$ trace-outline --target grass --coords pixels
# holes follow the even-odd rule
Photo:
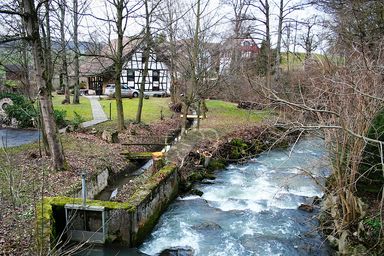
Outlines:
[[[224,134],[235,130],[242,126],[246,126],[251,124],[260,123],[263,119],[268,117],[272,112],[268,111],[246,110],[237,108],[237,104],[218,100],[207,100],[206,102],[208,109],[207,115],[207,119],[201,121],[201,128],[214,129],[220,134]]]
[[[66,119],[71,121],[73,120],[75,115],[74,112],[78,114],[82,117],[83,117],[84,121],[88,121],[93,119],[92,111],[89,99],[85,97],[80,97],[80,104],[61,104],[61,103],[64,99],[64,95],[56,95],[56,93],[52,99],[55,111],[56,110],[62,110],[66,111]]]
[[[298,69],[303,68],[305,59],[305,53],[294,53],[290,52],[289,54],[288,52],[289,64],[289,69]],[[310,58],[312,58],[316,60],[321,62],[330,61],[334,63],[335,64],[341,64],[343,60],[339,57],[320,54],[318,53],[312,53]],[[281,55],[281,65],[280,65],[283,70],[287,70],[288,68],[287,56],[287,52],[282,52]]]
[[[146,123],[150,123],[155,121],[160,120],[161,114],[161,110],[164,117],[171,117],[172,113],[167,105],[170,103],[170,98],[163,98],[151,97],[148,99],[144,99],[144,102],[142,116],[142,122]],[[138,106],[139,98],[132,99],[124,98],[123,101],[124,117],[125,121],[126,119],[135,120],[136,118],[136,114]],[[111,119],[115,121],[117,117],[116,110],[116,101],[113,99],[105,99],[100,101],[103,108],[108,117],[110,116],[110,107],[111,109]]]

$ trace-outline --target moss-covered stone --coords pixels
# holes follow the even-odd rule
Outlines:
[[[137,232],[133,234],[132,241],[132,246],[136,246],[143,242],[145,239],[151,232],[161,215],[172,201],[176,198],[179,192],[177,185],[172,191],[170,196],[167,199],[167,200],[158,205],[154,211],[144,222],[140,223]],[[134,196],[136,197],[131,199],[134,200],[134,203],[142,202],[147,199],[145,198],[164,181],[168,179],[173,173],[174,175],[177,170],[176,166],[172,164],[173,165],[168,165],[163,168],[152,177],[152,183],[148,184],[147,190],[140,189]],[[147,192],[146,196],[143,191]]]
[[[36,232],[38,251],[44,252],[48,252],[51,245],[51,241],[55,241],[58,232],[55,229],[55,220],[53,214],[53,208],[60,209],[64,209],[65,204],[82,204],[82,198],[58,197],[45,197],[41,202],[36,205]],[[134,206],[127,202],[122,203],[118,202],[105,201],[91,200],[87,200],[87,205],[92,206],[99,206],[104,207],[107,209],[123,209],[132,212],[136,209]]]
[[[204,177],[206,179],[210,180],[214,180],[216,179],[216,175],[212,172],[208,171],[209,172],[205,172]],[[222,169],[224,168],[219,168]]]
[[[87,205],[92,206],[99,206],[104,207],[107,209],[124,209],[132,211],[136,208],[127,202],[122,202],[124,203],[118,202],[107,201],[91,200],[87,200]],[[45,204],[47,204],[64,207],[67,204],[82,204],[82,198],[59,197],[58,197],[48,197],[44,199]]]
[[[124,155],[127,159],[132,160],[140,160],[151,159],[152,157],[153,152],[130,152],[126,151],[128,152],[122,152],[121,155]]]
[[[203,180],[204,178],[204,173],[201,171],[193,171],[188,177],[188,179],[190,182],[194,182]]]
[[[177,169],[176,165],[172,164],[165,166],[154,174],[149,180],[149,181],[145,184],[137,191],[131,196],[128,202],[133,205],[137,205],[148,196],[150,195],[150,194],[154,189],[171,175],[175,172],[177,171]]]
[[[131,238],[131,246],[137,245],[144,240],[154,227],[162,213],[173,199],[178,195],[178,178],[176,165],[172,164],[162,168],[151,177],[148,182],[141,187],[127,202],[115,202],[109,201],[87,200],[87,206],[100,206],[112,211],[119,210],[127,211],[128,215],[124,213],[124,216],[136,216],[138,209],[147,207],[147,203],[154,199],[154,193],[158,193],[158,188],[165,182],[171,182],[171,191],[168,191],[166,196],[154,204],[154,208],[150,208],[149,214],[143,219],[141,219],[142,223],[138,223],[138,227],[132,229],[138,232],[133,231]],[[82,205],[82,198],[58,197],[48,197],[36,206],[36,213],[37,237],[39,237],[37,244],[40,251],[48,253],[50,251],[51,241],[55,241],[58,234],[62,232],[59,226],[54,224],[55,218],[54,211],[61,212],[55,215],[59,216],[61,222],[65,204],[73,204]],[[59,231],[54,230],[57,226]],[[129,241],[124,242],[129,244]]]
[[[226,162],[222,159],[211,159],[211,160],[208,165],[207,168],[210,171],[220,170],[225,168],[226,166]]]
[[[192,189],[190,192],[190,194],[200,196],[201,197],[204,193],[200,190],[196,189]]]

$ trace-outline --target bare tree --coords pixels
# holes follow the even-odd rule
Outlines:
[[[112,14],[108,13],[106,22],[108,23],[109,28],[113,28],[115,33],[117,34],[117,39],[113,43],[109,37],[109,45],[112,55],[108,56],[113,60],[114,72],[115,90],[115,94],[117,110],[117,127],[119,131],[125,129],[124,120],[124,115],[121,92],[121,76],[123,64],[123,53],[124,47],[128,45],[131,40],[124,40],[124,34],[127,28],[128,24],[128,15],[136,11],[141,5],[141,3],[135,3],[132,5],[131,1],[127,0],[107,0],[107,3],[110,5]]]
[[[236,39],[247,37],[251,36],[246,33],[246,29],[244,25],[248,18],[248,14],[251,1],[247,0],[224,0],[221,2],[227,5],[230,5],[233,12],[234,17],[232,22],[233,24],[233,33],[230,39],[231,49],[231,56],[230,65],[229,69],[232,74],[233,75],[239,72],[238,68],[240,67],[240,60],[241,54],[239,50],[239,44],[237,46]]]
[[[261,17],[258,16],[257,13],[253,13],[249,19],[255,22],[260,23],[264,26],[264,29],[255,28],[255,32],[263,36],[263,41],[265,45],[266,51],[266,61],[265,65],[266,65],[265,83],[267,88],[271,87],[272,64],[272,60],[271,37],[271,26],[270,22],[271,18],[271,14],[269,0],[259,0],[254,3],[252,1],[251,6],[257,10],[261,13]]]
[[[179,99],[180,89],[180,84],[178,81],[179,78],[177,69],[178,45],[177,39],[181,29],[180,27],[181,19],[186,12],[182,8],[179,1],[167,0],[162,0],[160,4],[161,5],[156,15],[158,19],[161,23],[161,27],[160,31],[165,34],[166,39],[166,43],[168,50],[169,66],[171,77],[171,84],[170,88],[171,98],[172,103],[177,103],[181,100]]]
[[[65,168],[65,161],[62,147],[59,138],[57,129],[54,118],[52,101],[51,97],[52,83],[52,72],[51,66],[50,53],[44,55],[43,51],[43,47],[39,30],[39,26],[42,25],[39,18],[38,11],[35,7],[33,0],[22,0],[22,8],[23,11],[21,15],[23,17],[26,28],[26,36],[29,40],[32,50],[36,72],[36,79],[39,89],[39,100],[43,123],[44,127],[44,131],[46,136],[48,149],[53,161],[54,168],[58,170]],[[47,12],[49,11],[49,7],[46,6]],[[49,23],[48,17],[46,22]],[[49,44],[49,42],[45,41]]]
[[[200,0],[196,0],[195,23],[195,27],[193,33],[193,40],[192,51],[190,61],[190,69],[191,67],[190,76],[190,80],[191,84],[187,89],[187,93],[183,99],[183,110],[182,129],[182,133],[185,133],[186,129],[187,119],[188,112],[191,105],[194,101],[196,95],[197,85],[197,80],[198,78],[196,73],[197,69],[198,56],[199,52],[199,42],[200,24],[201,14],[201,5]]]
[[[80,94],[79,87],[80,89],[79,80],[79,48],[78,33],[79,21],[78,14],[79,16],[78,0],[73,0],[73,30],[74,52],[75,56],[74,57],[74,73],[75,71],[74,78],[75,81],[74,86],[74,90],[73,103],[75,104],[79,104],[80,102]]]
[[[58,4],[60,12],[60,16],[59,20],[60,26],[60,32],[61,54],[61,63],[62,65],[60,75],[60,89],[64,89],[64,93],[65,97],[64,103],[70,103],[70,96],[69,85],[68,72],[67,51],[67,42],[65,38],[65,28],[66,8],[67,10],[66,1],[64,0],[60,0]]]
[[[283,24],[287,18],[287,16],[296,11],[303,8],[304,4],[298,4],[300,5],[294,4],[292,6],[292,0],[280,0],[280,4],[276,4],[278,7],[279,12],[278,15],[278,19],[277,38],[276,49],[275,64],[274,66],[275,70],[274,77],[275,75],[275,80],[279,80],[280,78],[280,71],[281,51],[281,45],[282,41],[283,29],[284,28]]]
[[[183,106],[183,110],[182,131],[184,132],[186,128],[187,115],[192,108],[198,114],[197,128],[199,128],[200,120],[200,107],[201,103],[204,98],[217,84],[219,72],[218,70],[219,66],[218,44],[210,43],[211,37],[215,34],[213,28],[218,22],[212,17],[216,14],[207,12],[208,1],[203,4],[197,0],[194,5],[193,17],[194,23],[190,24],[190,19],[185,22],[186,29],[185,34],[187,38],[180,42],[181,47],[178,52],[177,62],[181,75],[181,80],[185,80],[183,95],[181,99]]]
[[[142,76],[142,80],[140,85],[140,89],[138,109],[136,115],[136,122],[140,123],[141,121],[142,112],[144,95],[145,85],[146,80],[148,75],[148,72],[150,57],[151,48],[153,47],[153,39],[152,37],[150,28],[151,18],[154,11],[158,6],[161,1],[152,1],[151,10],[149,7],[149,2],[150,1],[146,0],[144,1],[145,15],[145,25],[143,41],[144,45],[144,49],[143,54],[142,52],[145,62],[143,63],[144,67]]]
[[[305,51],[305,59],[307,59],[311,56],[312,52],[316,50],[319,45],[320,41],[317,37],[317,33],[315,30],[315,28],[319,22],[319,18],[315,16],[314,16],[301,23],[301,26],[304,30],[300,38],[299,45],[303,47]]]

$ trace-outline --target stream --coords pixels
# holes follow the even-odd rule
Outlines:
[[[158,255],[163,251],[170,248],[182,249],[172,254],[160,254],[164,255],[189,255],[184,251],[193,251],[194,255],[212,256],[257,255],[330,255],[331,251],[318,231],[318,223],[316,219],[317,209],[310,213],[298,209],[299,204],[310,204],[311,198],[323,196],[322,185],[330,172],[329,163],[322,139],[303,139],[292,148],[266,152],[244,164],[235,164],[216,172],[217,179],[196,184],[194,188],[203,192],[203,196],[187,195],[176,199],[163,214],[155,228],[144,243],[136,250],[120,248],[92,248],[85,255]]]
[[[31,143],[39,140],[39,131],[35,130],[26,129],[6,128],[0,128],[0,148],[3,148],[19,146],[25,144]]]
[[[232,165],[216,173],[217,177],[211,184],[200,184],[195,187],[204,193],[201,197],[193,196],[179,197],[162,216],[152,233],[138,250],[150,255],[155,255],[168,248],[177,247],[192,249],[196,255],[294,255],[329,255],[328,249],[325,245],[324,240],[317,231],[318,223],[315,218],[316,210],[312,213],[301,211],[297,209],[300,204],[308,202],[310,198],[316,196],[321,197],[323,193],[320,184],[324,184],[324,178],[330,174],[326,153],[322,141],[317,139],[306,139],[296,144],[294,148],[283,150],[275,150],[265,153],[243,165]]]

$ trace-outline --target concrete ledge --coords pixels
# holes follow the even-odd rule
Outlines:
[[[147,183],[142,186],[127,202],[114,202],[108,201],[88,200],[86,208],[99,209],[104,209],[106,216],[106,228],[107,232],[106,236],[105,243],[110,243],[114,242],[118,244],[131,247],[139,245],[151,231],[157,222],[162,213],[178,194],[178,189],[179,181],[177,169],[176,165],[167,165],[152,176]],[[36,226],[37,244],[42,252],[53,253],[50,248],[59,248],[56,244],[62,242],[56,240],[60,237],[65,241],[66,236],[61,237],[62,232],[66,229],[65,222],[65,205],[82,205],[82,198],[57,197],[47,197],[40,203],[36,205]]]

